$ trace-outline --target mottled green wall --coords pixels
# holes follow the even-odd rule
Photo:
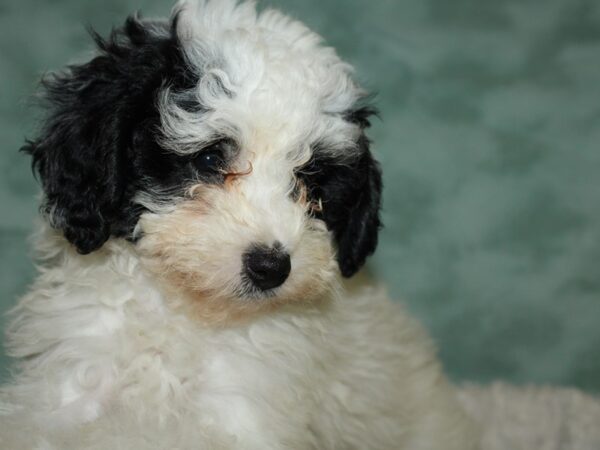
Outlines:
[[[600,76],[600,2],[581,0],[302,0],[273,0],[262,3],[276,5],[310,24],[356,66],[358,78],[377,93],[383,121],[375,123],[372,132],[385,172],[385,224],[381,247],[368,268],[373,276],[386,282],[394,296],[402,298],[427,325],[438,342],[447,369],[455,378],[485,381],[500,377],[517,382],[569,383],[591,390],[600,390]],[[89,23],[104,33],[131,11],[139,8],[148,15],[165,15],[171,7],[167,1],[0,0],[0,305],[6,310],[34,276],[26,241],[36,209],[36,188],[26,158],[16,151],[33,128],[33,114],[26,104],[40,72],[66,64],[90,48],[83,25]]]

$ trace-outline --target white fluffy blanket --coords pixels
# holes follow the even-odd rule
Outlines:
[[[574,389],[546,387],[517,387],[504,384],[495,384],[487,387],[465,386],[460,393],[460,397],[470,414],[481,424],[484,431],[483,442],[483,450],[600,450],[600,399],[582,393]]]

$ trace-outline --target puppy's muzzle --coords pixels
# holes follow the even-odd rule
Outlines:
[[[272,247],[261,245],[253,245],[243,256],[243,270],[246,277],[254,286],[263,291],[266,291],[277,287],[283,284],[288,277],[291,269],[291,263],[290,256],[277,241]]]

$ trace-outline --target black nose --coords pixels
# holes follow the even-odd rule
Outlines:
[[[272,247],[262,246],[253,246],[243,255],[243,270],[248,279],[258,288],[265,291],[279,286],[287,279],[291,269],[290,255],[282,249],[280,244],[276,244]]]

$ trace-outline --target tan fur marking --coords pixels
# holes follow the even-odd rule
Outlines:
[[[181,202],[171,213],[142,216],[141,223],[144,234],[138,243],[144,267],[157,278],[169,301],[169,307],[211,326],[223,326],[248,320],[259,314],[264,314],[291,303],[312,303],[326,290],[331,288],[335,266],[333,254],[327,233],[318,227],[309,226],[304,229],[293,260],[292,275],[274,296],[238,297],[242,282],[240,277],[242,252],[253,240],[246,241],[241,237],[249,225],[244,214],[236,214],[240,208],[245,211],[250,206],[245,202],[243,192],[239,189],[224,191],[221,187],[196,185],[187,192],[191,199]]]
[[[225,184],[226,188],[232,187],[231,186],[231,184],[239,177],[249,175],[253,172],[253,167],[252,162],[248,160],[248,162],[247,160],[249,166],[247,169],[237,172],[230,172],[225,174]]]

